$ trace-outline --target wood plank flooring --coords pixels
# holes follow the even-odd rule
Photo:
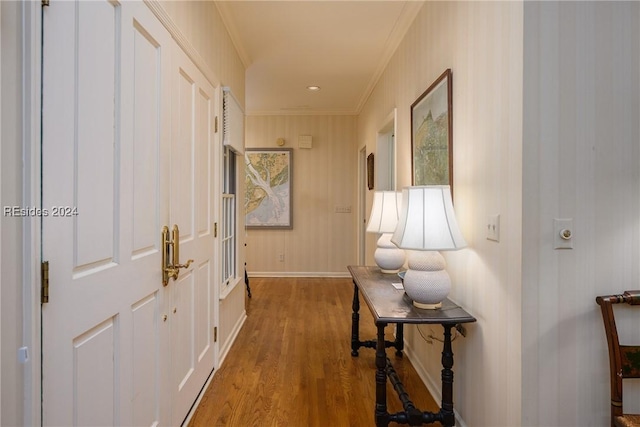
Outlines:
[[[252,299],[247,299],[247,320],[221,367],[215,374],[188,426],[271,427],[357,427],[374,426],[375,384],[374,349],[361,348],[359,357],[351,357],[350,344],[353,285],[351,279],[301,278],[251,278]],[[437,411],[438,407],[408,360],[396,357],[392,348],[386,351],[416,406],[422,410]],[[361,299],[360,334],[362,339],[374,339],[376,330],[369,310]],[[393,413],[403,409],[394,392],[389,384],[387,390],[389,411]],[[387,328],[388,339],[393,340],[393,326]]]

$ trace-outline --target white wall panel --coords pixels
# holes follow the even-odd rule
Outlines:
[[[640,5],[636,3],[547,2],[525,4],[525,96],[523,212],[523,395],[523,426],[597,426],[609,424],[609,381],[607,348],[600,312],[594,300],[596,295],[617,293],[638,287],[640,244],[640,132]],[[553,218],[573,218],[574,250],[552,250]],[[631,382],[625,390],[625,410],[640,410],[640,384]],[[627,318],[618,327],[637,343],[640,339],[637,321]]]

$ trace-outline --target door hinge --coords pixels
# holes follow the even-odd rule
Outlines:
[[[41,265],[41,303],[49,303],[49,261],[44,261]]]
[[[214,238],[217,238],[218,230],[218,226],[217,222],[215,223],[214,224]]]
[[[218,328],[216,327],[218,326],[214,327],[214,342],[217,342],[217,334]]]
[[[214,132],[217,133],[218,131],[218,116],[215,116],[214,125]]]
[[[48,0],[41,0],[41,3],[43,7],[48,6],[49,6],[50,1]]]

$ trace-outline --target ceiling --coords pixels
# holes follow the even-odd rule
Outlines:
[[[246,70],[245,113],[249,115],[286,114],[358,114],[386,65],[424,2],[412,1],[327,1],[319,0],[297,1],[237,1],[217,1],[216,3]],[[321,90],[314,92],[306,89],[312,85],[319,86]]]

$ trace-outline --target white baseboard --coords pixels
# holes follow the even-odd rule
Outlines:
[[[248,272],[249,278],[258,277],[272,278],[283,277],[307,277],[336,278],[351,278],[351,274],[347,271],[343,272]]]
[[[218,361],[218,365],[217,370],[221,367],[231,347],[235,341],[247,318],[246,311],[243,310],[242,314],[234,326],[230,334],[225,343],[221,345],[219,353]]]
[[[442,401],[441,386],[441,379],[434,379],[427,371],[419,358],[405,339],[404,346],[404,352],[437,404],[438,404]],[[464,427],[468,427],[458,412],[454,408],[454,412],[457,426]]]

